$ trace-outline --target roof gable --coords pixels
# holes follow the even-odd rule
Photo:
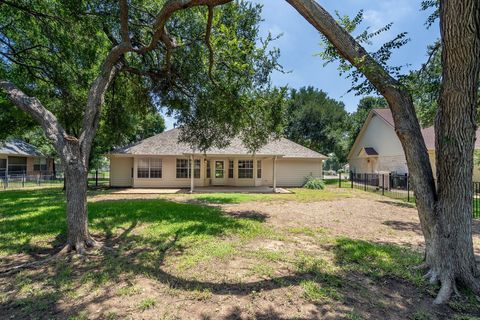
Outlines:
[[[157,155],[182,155],[193,152],[192,148],[187,144],[179,141],[180,129],[175,128],[148,138],[131,145],[112,151],[111,154]],[[255,153],[256,155],[281,156],[292,158],[315,158],[326,159],[327,157],[321,154],[285,138],[272,140]],[[247,155],[251,154],[239,138],[233,138],[229,146],[222,148],[211,148],[205,153],[215,155]]]
[[[373,116],[377,116],[382,119],[394,129],[395,127],[391,110],[388,107],[383,109],[372,109],[369,114],[360,132],[356,138],[354,143],[348,155],[349,159],[352,155],[352,153],[361,137],[371,121]],[[427,150],[435,150],[435,131],[433,126],[427,128],[421,129],[421,131]],[[480,149],[480,129],[477,129],[476,134],[475,149]]]
[[[394,126],[393,117],[389,108],[383,108],[381,109],[371,109],[359,133],[355,139],[355,140],[347,156],[347,159],[349,159],[353,156],[353,152],[364,134],[369,124],[374,116],[378,116],[378,118],[382,119],[385,123],[393,128]]]

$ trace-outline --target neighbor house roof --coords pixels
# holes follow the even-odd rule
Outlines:
[[[389,108],[383,108],[379,109],[372,109],[369,114],[349,153],[348,158],[350,158],[352,152],[356,144],[358,139],[366,128],[368,124],[373,116],[377,116],[383,119],[386,123],[395,128],[395,125],[393,120],[393,116]],[[435,150],[435,136],[434,127],[432,126],[422,129],[421,128],[421,132],[428,150]],[[480,149],[480,128],[476,132],[475,149]]]
[[[0,154],[4,154],[14,156],[25,156],[40,157],[44,156],[38,149],[38,148],[22,140],[17,139],[14,139],[3,142],[0,142]]]
[[[187,144],[179,141],[180,129],[172,129],[140,141],[132,145],[117,149],[110,153],[114,155],[122,154],[143,155],[182,155],[192,153],[192,148]],[[254,154],[258,155],[271,156],[276,155],[291,158],[315,158],[326,159],[327,157],[319,153],[298,144],[285,138],[281,138],[269,142]],[[234,138],[226,148],[212,148],[207,150],[206,154],[219,155],[246,155],[251,154],[239,138]]]

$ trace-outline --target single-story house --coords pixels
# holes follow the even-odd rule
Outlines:
[[[13,139],[4,142],[0,142],[0,176],[4,177],[8,175],[15,175],[19,174],[32,175],[52,173],[53,169],[53,159],[47,157],[38,150],[38,148],[22,140],[17,139]]]
[[[172,129],[151,137],[129,146],[115,150],[108,155],[110,162],[110,183],[111,187],[158,188],[181,188],[199,186],[234,186],[238,187],[247,186],[303,186],[306,177],[310,175],[317,177],[322,177],[323,161],[327,158],[323,155],[284,138],[270,141],[254,154],[249,153],[242,143],[240,139],[236,138],[232,140],[229,146],[221,149],[213,148],[205,152],[196,152],[187,144],[179,141],[180,129]]]
[[[403,174],[408,173],[408,169],[404,152],[400,141],[395,132],[395,128],[392,114],[389,108],[383,109],[372,109],[369,114],[358,135],[348,155],[348,161],[351,173],[392,173]],[[434,126],[422,129],[422,133],[429,155],[432,168],[435,175],[435,139]],[[473,181],[480,181],[480,168],[475,165]],[[480,130],[477,130],[477,136],[475,149],[480,149]]]

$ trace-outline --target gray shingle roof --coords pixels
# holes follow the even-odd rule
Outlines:
[[[5,142],[0,142],[0,154],[5,154],[15,156],[28,156],[39,157],[44,156],[38,149],[38,148],[22,140],[17,139],[13,139]]]
[[[153,155],[180,155],[193,152],[189,145],[178,141],[180,129],[172,129],[143,140],[137,143],[112,151],[111,154]],[[328,158],[325,156],[285,138],[281,138],[277,140],[272,140],[256,152],[256,155],[274,155],[283,156],[289,158]],[[231,141],[230,145],[223,149],[213,148],[205,153],[215,155],[246,155],[250,154],[239,138],[236,138]]]

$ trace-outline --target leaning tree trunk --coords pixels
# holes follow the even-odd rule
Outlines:
[[[327,11],[314,0],[286,0],[309,22],[331,42],[341,57],[347,60],[360,70],[365,76],[387,100],[393,115],[396,131],[404,149],[413,184],[419,216],[426,243],[426,265],[432,269],[428,272],[432,281],[441,281],[442,287],[435,302],[441,303],[447,300],[454,289],[457,280],[480,293],[473,251],[471,227],[472,201],[472,165],[476,123],[476,107],[480,59],[480,2],[476,0],[442,0],[440,13],[442,37],[442,60],[443,72],[441,96],[436,126],[438,193],[436,188],[427,152],[410,94],[404,90],[402,85],[396,80],[344,29],[339,25]]]
[[[473,157],[477,124],[477,92],[480,69],[480,5],[478,0],[444,0],[440,3],[442,47],[442,83],[438,109],[435,123],[438,200],[436,207],[436,217],[438,218],[434,227],[433,244],[429,252],[432,279],[441,281],[442,286],[435,303],[444,303],[455,289],[457,281],[473,289],[479,295],[480,288],[476,263],[473,250],[472,231],[472,191]],[[462,21],[461,25],[455,21]]]

